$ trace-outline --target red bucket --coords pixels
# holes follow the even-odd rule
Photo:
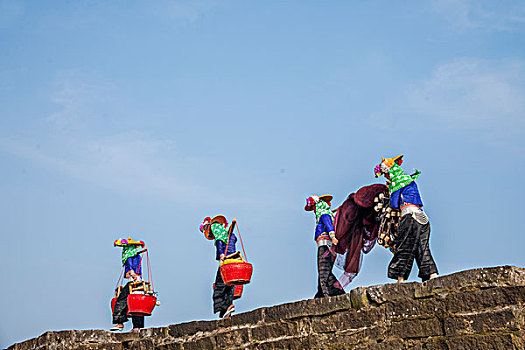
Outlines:
[[[234,291],[234,295],[233,299],[235,300],[240,298],[242,295],[243,289],[243,285],[236,285]]]
[[[112,315],[114,312],[115,304],[117,299],[115,296],[114,299],[113,297],[111,301],[111,305]]]
[[[245,262],[240,262],[238,263],[231,263],[222,265],[220,268],[221,275],[225,284],[228,285],[241,285],[250,283],[251,277],[253,270],[252,264]]]
[[[141,316],[150,316],[156,304],[156,298],[150,295],[136,294],[130,294],[127,299],[128,309],[128,314],[132,315]]]

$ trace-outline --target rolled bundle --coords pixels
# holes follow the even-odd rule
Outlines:
[[[400,217],[400,212],[390,206],[390,199],[387,191],[381,193],[377,196],[378,202],[376,202],[374,198],[375,205],[374,209],[379,212],[378,216],[378,220],[380,224],[378,231],[378,238],[377,243],[393,251],[394,247],[393,244],[397,235]]]

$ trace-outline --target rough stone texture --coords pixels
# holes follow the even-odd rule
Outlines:
[[[363,349],[389,350],[408,349],[420,350],[457,349],[525,349],[525,269],[508,266],[477,269],[459,272],[423,283],[388,284],[354,289],[347,294],[335,297],[305,300],[255,310],[237,315],[225,320],[197,321],[143,330],[140,335],[127,333],[115,334],[100,330],[47,332],[36,338],[12,345],[9,350],[37,349],[42,350],[82,349],[87,350],[142,350],[151,349],[174,350],[203,349]]]

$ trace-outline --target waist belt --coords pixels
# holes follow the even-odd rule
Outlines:
[[[426,214],[423,210],[423,209],[414,205],[409,205],[401,208],[401,213],[402,217],[409,214],[412,215],[413,219],[415,220],[419,223],[423,225],[424,225],[428,224],[429,220]]]
[[[401,216],[406,216],[404,215],[421,212],[424,211],[419,207],[415,205],[406,205],[401,207]]]
[[[321,239],[316,242],[317,243],[317,247],[325,246],[329,246],[329,248],[332,244],[332,241],[330,240],[325,239]]]

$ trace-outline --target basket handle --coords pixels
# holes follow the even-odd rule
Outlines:
[[[226,257],[228,250],[230,237],[236,225],[236,221],[235,217],[232,221],[232,222],[228,231],[228,236],[225,249],[224,256]]]
[[[247,263],[247,258],[244,247],[240,231],[235,218],[234,218],[231,225],[228,233],[228,237],[225,250],[225,254],[224,255],[226,256],[228,249],[230,236],[233,232],[236,226],[238,232],[241,243],[242,248],[243,252],[244,259]]]
[[[237,224],[237,229],[241,243],[241,245],[243,252],[244,258],[246,262],[248,261],[247,258],[244,247],[241,234],[239,228]]]

